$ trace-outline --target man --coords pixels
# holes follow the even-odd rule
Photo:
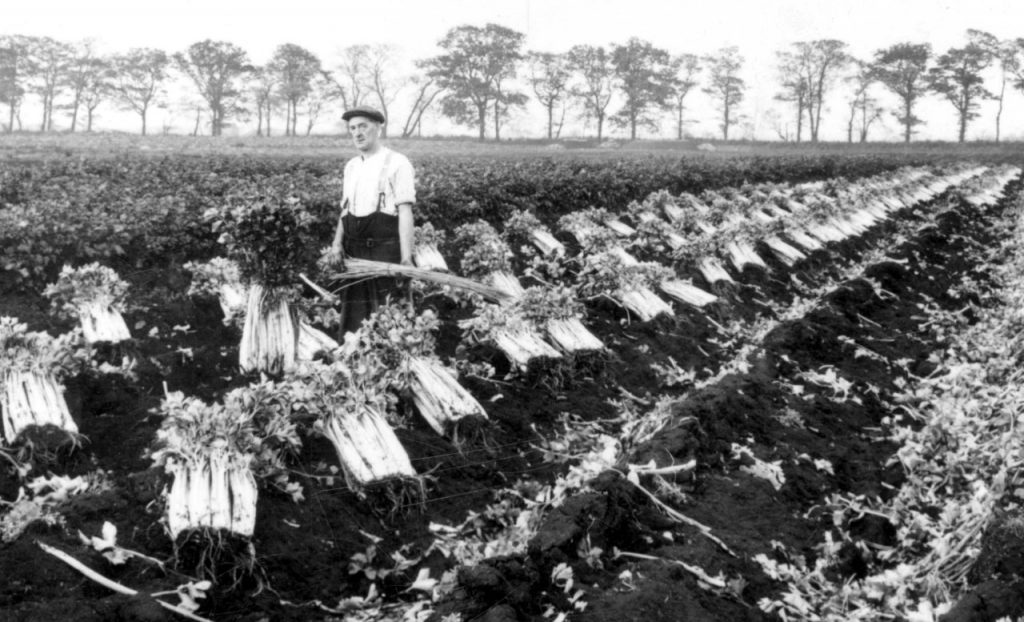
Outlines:
[[[344,170],[341,212],[331,250],[332,259],[339,260],[343,256],[412,265],[413,247],[413,222],[412,207],[415,201],[414,170],[407,157],[382,145],[380,141],[381,128],[387,121],[381,112],[369,106],[359,106],[343,112],[342,119],[347,122],[349,132],[359,155],[348,161]],[[389,297],[396,298],[401,294],[394,278],[377,278],[348,284],[342,291],[341,334],[358,329],[363,320]]]

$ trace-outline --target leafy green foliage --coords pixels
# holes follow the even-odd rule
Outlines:
[[[119,271],[177,268],[189,260],[208,260],[222,251],[204,215],[210,208],[222,208],[232,196],[259,188],[269,196],[297,198],[312,219],[309,231],[316,249],[328,244],[337,222],[341,185],[340,162],[325,158],[278,157],[246,158],[220,155],[148,157],[135,155],[126,157],[10,162],[0,167],[0,291],[34,290],[54,280],[64,262],[99,261]],[[723,186],[785,181],[795,183],[841,175],[853,179],[906,165],[934,161],[935,157],[908,155],[788,155],[718,158],[689,157],[619,158],[604,160],[569,158],[501,159],[497,158],[457,159],[442,156],[417,158],[417,222],[444,223],[446,231],[480,218],[498,227],[516,210],[527,210],[552,229],[560,216],[597,205],[615,212],[655,191],[664,190],[674,196]]]
[[[55,309],[64,317],[77,318],[84,306],[98,303],[108,306],[120,312],[125,310],[125,302],[128,288],[126,283],[111,269],[98,263],[91,263],[76,269],[64,265],[56,283],[48,285],[43,295],[50,298]]]
[[[247,192],[229,198],[228,204],[217,210],[210,210],[205,217],[211,221],[214,232],[220,233],[219,241],[227,247],[229,257],[237,261],[244,279],[270,287],[294,285],[299,282],[299,273],[312,270],[318,257],[318,247],[315,243],[316,224],[312,215],[303,208],[297,197],[283,197],[265,193],[251,194]]]

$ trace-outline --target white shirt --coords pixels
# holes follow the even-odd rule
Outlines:
[[[405,203],[415,203],[414,169],[408,158],[385,147],[381,147],[378,152],[370,156],[359,155],[348,161],[344,169],[343,184],[342,214],[349,213],[355,216],[366,216],[376,211],[380,192],[382,170],[387,159],[387,171],[383,190],[385,196],[382,212],[392,215],[397,215],[397,205]]]

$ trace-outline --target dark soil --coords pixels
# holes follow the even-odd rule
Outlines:
[[[569,595],[551,583],[552,568],[567,562],[588,606],[578,618],[599,621],[644,620],[733,621],[770,619],[755,606],[759,598],[776,596],[778,588],[751,559],[758,554],[774,555],[772,541],[811,560],[832,518],[812,509],[833,492],[887,496],[901,483],[901,472],[884,466],[895,449],[878,430],[900,378],[929,372],[928,355],[942,344],[922,326],[921,302],[930,301],[948,309],[963,306],[947,290],[965,276],[985,278],[966,248],[992,241],[991,216],[961,204],[940,216],[936,226],[917,231],[922,213],[944,203],[941,199],[879,227],[861,239],[818,252],[795,270],[744,271],[727,300],[713,310],[715,322],[769,315],[768,302],[785,303],[793,299],[793,277],[810,286],[833,279],[839,266],[873,247],[887,247],[889,261],[869,266],[861,277],[838,284],[810,314],[772,329],[743,370],[700,389],[665,386],[650,365],[675,363],[708,379],[735,353],[722,343],[709,314],[676,304],[676,317],[631,323],[622,311],[602,305],[589,308],[586,323],[610,348],[607,357],[559,381],[466,382],[491,417],[491,444],[461,451],[414,416],[398,433],[418,472],[432,474],[427,499],[382,519],[326,469],[338,461],[327,441],[309,436],[295,468],[306,497],[300,503],[275,490],[261,489],[253,547],[259,569],[234,590],[214,590],[199,612],[216,620],[317,620],[331,617],[317,603],[333,608],[342,598],[366,595],[371,583],[363,572],[349,572],[349,559],[372,544],[362,531],[380,537],[377,562],[387,568],[390,553],[402,547],[407,558],[424,553],[432,540],[430,523],[456,525],[494,501],[494,493],[523,478],[549,482],[563,467],[543,462],[533,443],[555,432],[562,412],[593,422],[617,415],[613,401],[635,398],[642,405],[675,394],[671,424],[632,452],[630,463],[679,464],[695,458],[697,468],[674,478],[682,497],[672,506],[705,525],[736,554],[731,556],[697,529],[670,521],[649,499],[615,473],[605,473],[591,488],[550,513],[526,552],[458,570],[459,587],[435,605],[434,620],[455,612],[464,620],[541,619],[546,610],[570,611]],[[61,509],[65,526],[32,525],[17,541],[0,547],[0,618],[7,620],[170,620],[151,600],[115,596],[40,550],[36,540],[61,548],[110,577],[144,593],[174,589],[184,578],[136,561],[116,567],[80,544],[76,531],[98,536],[104,520],[117,525],[120,545],[172,562],[177,551],[161,525],[160,491],[167,481],[145,455],[161,422],[153,412],[167,388],[211,400],[249,379],[236,372],[238,331],[223,326],[216,303],[186,298],[177,274],[126,272],[137,307],[126,315],[138,357],[135,379],[88,372],[66,382],[68,404],[86,439],[81,449],[52,467],[55,472],[75,475],[101,469],[108,473],[111,488],[72,497]],[[0,299],[0,312],[56,334],[71,327],[53,319],[39,296],[11,295]],[[760,461],[780,462],[787,481],[779,488],[744,471],[732,444],[746,445]],[[416,566],[378,583],[390,601],[414,599],[404,591],[419,570]],[[457,336],[451,321],[460,310],[438,302],[445,324],[440,340],[441,356],[456,356]],[[848,396],[800,377],[799,373],[831,369],[850,384]],[[892,540],[892,526],[867,521],[851,527],[864,538],[883,544]],[[727,589],[705,588],[674,559],[728,579]],[[7,472],[0,474],[0,499],[13,500],[19,483]],[[863,565],[853,553],[835,573],[855,577]],[[452,565],[435,553],[423,560],[437,576]],[[604,552],[588,562],[580,553],[583,542]],[[655,561],[613,556],[615,550],[654,556]],[[893,246],[896,228],[917,232]],[[860,357],[853,343],[878,355]],[[827,460],[833,472],[815,466],[814,460]]]

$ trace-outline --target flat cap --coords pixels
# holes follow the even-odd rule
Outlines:
[[[385,117],[380,111],[370,106],[364,106],[357,106],[345,111],[342,115],[342,120],[347,121],[354,117],[360,116],[368,118],[382,124],[386,122]]]

